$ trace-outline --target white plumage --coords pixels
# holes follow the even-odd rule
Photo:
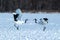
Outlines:
[[[14,26],[17,28],[25,22],[23,21],[17,20],[19,21],[15,21],[14,24]]]
[[[19,25],[20,25],[24,23],[24,21],[21,21],[19,20],[14,22]]]
[[[48,22],[48,20],[46,20],[43,18],[42,17],[38,23],[44,25],[46,25]]]

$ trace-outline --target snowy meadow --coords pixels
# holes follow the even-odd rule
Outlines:
[[[60,14],[56,12],[57,13],[49,13],[43,12],[39,12],[37,13],[33,14],[35,13],[23,13],[22,16],[21,20],[24,21],[26,20],[24,19],[28,19],[27,23],[22,23],[24,24],[19,25],[19,29],[18,31],[14,25],[14,21],[13,14],[11,13],[0,13],[0,40],[60,40]],[[43,31],[44,25],[39,24],[34,22],[33,18],[34,20],[36,18],[38,21],[38,23],[40,18],[46,18],[44,17],[48,18],[48,24],[45,25],[46,28],[45,31]]]

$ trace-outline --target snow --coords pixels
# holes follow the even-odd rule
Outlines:
[[[22,15],[22,19],[21,20],[25,21],[23,20],[28,19],[27,23],[22,23],[24,24],[19,25],[19,29],[18,31],[14,25],[14,23],[13,14],[9,13],[11,14],[5,13],[0,13],[0,40],[60,40],[60,14],[56,12],[57,13],[52,13],[46,14],[46,11],[45,13],[43,12],[38,12],[38,14],[34,13],[36,14],[31,13],[33,14],[27,13],[28,14],[24,13]],[[39,25],[41,24],[35,23],[33,19],[35,19],[35,18],[39,21],[40,18],[46,18],[44,17],[48,18],[48,24],[45,25],[46,26],[46,30],[44,31],[43,32],[44,25]]]

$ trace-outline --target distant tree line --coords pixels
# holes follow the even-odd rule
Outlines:
[[[0,0],[0,11],[12,11],[16,9],[20,4],[21,3],[17,3],[20,1],[16,0]]]
[[[14,9],[20,8],[20,9],[28,11],[29,10],[34,10],[38,11],[45,10],[55,10],[60,11],[60,0],[0,0],[0,12],[5,11],[10,11],[8,12],[12,11],[16,10]]]

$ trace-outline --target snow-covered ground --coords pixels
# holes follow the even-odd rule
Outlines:
[[[13,16],[12,14],[4,13],[0,13],[0,40],[60,40],[60,14],[58,13],[52,13],[46,14],[46,12],[44,13],[45,12],[40,12],[37,14],[35,14],[31,13],[33,14],[27,13],[28,14],[24,13],[21,15],[23,15],[22,18],[23,22],[25,19],[28,19],[28,22],[21,25],[19,25],[19,29],[18,31],[14,25],[14,21]],[[46,30],[44,31],[43,32],[43,27],[45,26],[38,24],[35,23],[33,19],[36,18],[38,19],[38,22],[40,18],[44,18],[44,17],[48,18],[48,23],[49,24],[45,25],[46,26]]]

